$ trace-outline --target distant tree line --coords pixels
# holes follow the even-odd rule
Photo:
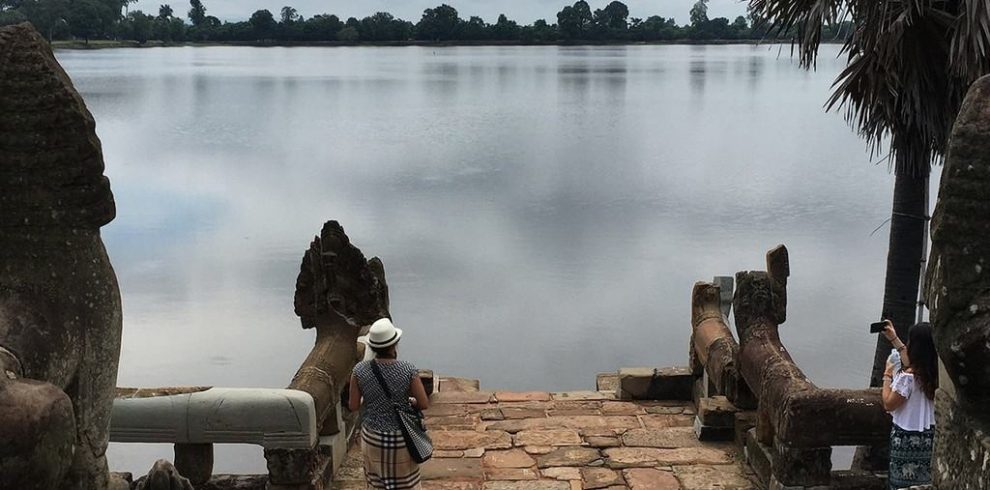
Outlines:
[[[347,43],[424,41],[429,42],[507,42],[530,43],[585,42],[638,42],[692,40],[742,40],[763,39],[768,35],[760,18],[738,16],[732,21],[724,17],[708,18],[707,0],[698,0],[690,10],[690,23],[680,27],[673,18],[654,16],[643,18],[630,17],[628,7],[620,1],[612,1],[603,8],[593,10],[585,0],[580,0],[558,11],[555,24],[541,18],[529,25],[522,25],[501,14],[493,25],[476,15],[464,20],[453,7],[445,4],[425,10],[420,20],[416,23],[397,18],[386,12],[379,12],[361,19],[353,17],[343,20],[333,14],[320,14],[304,19],[293,6],[284,6],[276,15],[268,10],[257,10],[245,22],[221,22],[217,17],[209,15],[202,0],[191,0],[185,19],[168,4],[161,4],[156,16],[137,10],[129,11],[128,5],[138,0],[0,0],[0,25],[29,21],[50,40],[65,39],[133,40],[143,44],[151,39],[167,43],[188,42],[343,42]],[[826,26],[824,38],[841,39],[850,29],[848,24]]]

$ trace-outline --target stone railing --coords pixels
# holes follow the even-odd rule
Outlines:
[[[790,273],[787,248],[780,246],[767,253],[767,270],[738,272],[732,306],[738,341],[732,336],[722,299],[722,289],[727,282],[695,284],[692,296],[692,370],[696,377],[695,396],[697,407],[696,431],[701,439],[734,439],[745,448],[748,461],[764,483],[771,488],[795,488],[829,486],[836,488],[882,488],[883,481],[870,471],[832,471],[831,455],[833,446],[885,446],[890,432],[890,417],[883,409],[879,390],[822,389],[814,385],[795,363],[779,339],[778,328],[786,319],[786,285]]]
[[[364,344],[358,341],[359,335],[375,320],[388,316],[388,299],[383,266],[379,259],[366,260],[360,250],[353,246],[338,223],[330,220],[305,253],[297,283],[294,307],[303,327],[316,329],[316,343],[286,389],[175,388],[153,389],[119,389],[111,417],[110,440],[116,442],[175,443],[175,469],[195,486],[206,484],[213,478],[213,443],[257,444],[263,447],[269,475],[239,477],[237,489],[316,490],[329,488],[334,474],[344,460],[349,442],[357,425],[358,414],[346,411],[341,402],[351,370],[364,353]]]

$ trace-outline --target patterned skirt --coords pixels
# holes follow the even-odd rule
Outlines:
[[[365,472],[368,488],[390,490],[419,489],[420,473],[418,464],[412,459],[407,448],[401,432],[379,432],[366,428],[362,428],[362,450]]]
[[[893,424],[890,441],[889,489],[893,490],[909,487],[915,485],[925,485],[932,483],[932,453],[934,437],[934,432],[932,428],[921,432],[904,430]]]

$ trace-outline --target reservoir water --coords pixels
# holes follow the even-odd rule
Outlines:
[[[102,233],[122,286],[124,321],[119,386],[191,385],[285,387],[312,345],[314,332],[302,330],[293,312],[293,290],[303,252],[326,219],[339,219],[356,246],[385,262],[394,320],[405,332],[399,356],[442,374],[480,378],[485,389],[593,389],[596,373],[624,367],[686,364],[691,284],[746,269],[762,269],[765,250],[783,242],[791,251],[788,322],[780,328],[784,343],[809,376],[821,386],[865,386],[875,341],[867,327],[880,313],[887,237],[884,221],[889,217],[893,177],[837,113],[823,112],[831,83],[843,64],[836,46],[825,46],[815,72],[799,70],[787,46],[704,46],[288,48],[202,47],[61,51],[57,54],[95,116],[119,212]],[[144,473],[157,456],[171,457],[170,446],[112,446],[111,466]],[[264,472],[260,448],[225,448],[218,452],[216,472]]]

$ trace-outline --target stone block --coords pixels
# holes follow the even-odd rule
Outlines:
[[[528,468],[535,465],[536,461],[531,456],[521,449],[512,449],[508,450],[495,450],[487,451],[482,458],[482,462],[484,466],[492,468]]]
[[[745,439],[744,453],[747,462],[757,476],[764,485],[768,485],[772,475],[772,453],[768,447],[759,442],[755,428],[751,428],[746,434]]]
[[[269,449],[308,449],[316,446],[318,435],[315,405],[311,395],[299,390],[226,388],[213,388],[203,391],[166,396],[120,398],[114,399],[110,425],[110,442],[203,444],[226,443],[257,444]]]
[[[697,406],[697,416],[703,426],[732,428],[734,425],[735,415],[739,410],[724,396],[716,396],[712,397],[701,398]]]
[[[436,381],[437,387],[437,391],[442,393],[453,392],[475,392],[480,390],[480,381],[476,379],[472,379],[455,377],[439,377]]]
[[[177,471],[183,476],[190,480],[193,485],[200,485],[210,480],[213,474],[214,454],[214,449],[212,444],[174,444],[174,465]]]
[[[500,403],[519,402],[544,401],[550,401],[551,399],[550,393],[546,392],[530,391],[532,392],[496,392],[495,395],[496,400]]]
[[[599,373],[596,377],[596,391],[610,391],[614,392],[618,386],[618,372],[611,372],[609,373]]]
[[[740,468],[736,465],[720,465],[716,466],[704,465],[691,465],[687,466],[676,466],[672,469],[680,482],[682,490],[747,490],[756,489],[755,485],[740,473]]]
[[[649,368],[623,368],[619,370],[619,385],[616,391],[616,398],[623,400],[637,399],[644,400],[692,400],[693,379],[688,367],[670,367],[657,369]]]
[[[627,484],[631,490],[680,490],[681,487],[679,482],[671,471],[665,471],[649,468],[635,468],[622,471]]]
[[[492,481],[513,481],[536,480],[540,477],[536,469],[530,468],[485,468],[485,479]]]
[[[582,447],[561,447],[547,454],[539,456],[537,460],[538,468],[561,467],[567,466],[572,467],[579,467],[586,466],[601,458],[601,455],[597,449]]]
[[[738,447],[742,448],[746,446],[746,437],[749,430],[755,428],[756,424],[756,411],[739,411],[734,416],[734,422],[735,442]]]
[[[990,427],[966,413],[948,390],[940,388],[936,393],[935,406],[936,419],[933,464],[934,482],[937,488],[978,488],[990,485]]]
[[[580,470],[582,476],[583,488],[589,490],[605,488],[615,485],[624,485],[625,482],[621,473],[608,468],[594,467],[587,467]]]
[[[428,396],[434,392],[435,386],[435,382],[434,371],[425,369],[420,369],[418,373],[421,380],[424,386],[426,392]]]
[[[840,470],[831,472],[831,490],[882,490],[886,489],[886,480],[871,472],[851,470]]]
[[[816,486],[829,485],[831,480],[831,447],[802,449],[789,447],[779,440],[774,440],[774,446],[771,450],[772,458],[772,474],[781,484],[791,486]]]
[[[462,458],[458,459],[446,458],[431,459],[420,466],[422,479],[427,480],[479,481],[484,479],[484,473],[481,462],[478,458]]]
[[[696,417],[693,427],[695,432],[695,434],[699,441],[732,441],[735,435],[733,427],[729,427],[707,426],[702,424],[700,417]]]

